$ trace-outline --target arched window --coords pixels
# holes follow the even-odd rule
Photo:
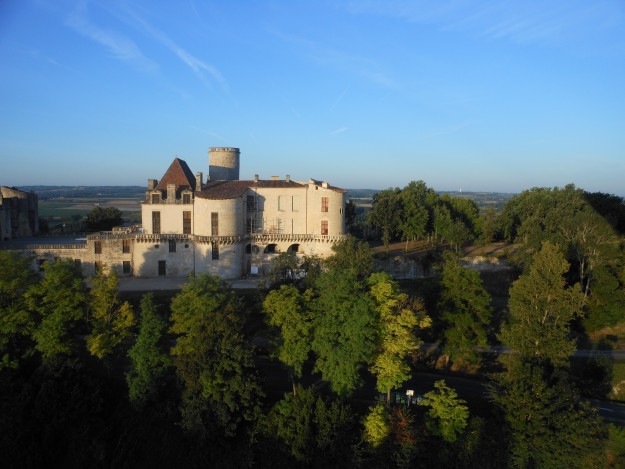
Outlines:
[[[265,248],[264,253],[277,253],[278,251],[278,249],[277,244],[270,244]]]

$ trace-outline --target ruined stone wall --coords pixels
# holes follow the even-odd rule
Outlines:
[[[31,237],[39,233],[38,208],[38,198],[36,194],[2,186],[0,190],[0,232],[1,236],[0,240],[5,240],[24,237]]]

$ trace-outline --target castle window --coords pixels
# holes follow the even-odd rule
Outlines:
[[[249,211],[253,211],[257,209],[256,201],[256,197],[254,196],[247,196],[247,210]]]
[[[322,222],[321,220],[321,235],[323,236],[327,236],[328,234],[328,222],[327,220],[323,220]]]
[[[161,276],[166,276],[166,261],[162,260],[159,260],[158,263],[158,275]]]
[[[321,200],[321,211],[324,212],[328,212],[328,197],[322,197]]]
[[[291,200],[291,196],[279,196],[278,203],[278,210],[281,211],[289,211],[290,209],[290,205],[292,206]]]
[[[153,211],[152,214],[152,234],[160,234],[161,230],[161,224],[160,211]]]
[[[129,239],[126,239],[122,240],[122,253],[130,253],[130,241]]]
[[[214,236],[219,236],[218,217],[218,213],[216,212],[212,212],[211,215],[211,235]]]
[[[189,211],[183,211],[183,234],[191,234],[191,212]]]
[[[169,240],[169,252],[171,253],[175,253],[176,251],[176,241],[174,240]]]
[[[102,262],[100,261],[95,261],[94,264],[94,272],[96,275],[102,272]]]
[[[94,244],[94,253],[97,254],[101,254],[102,252],[102,242],[100,241],[95,241]]]
[[[155,193],[151,195],[151,202],[152,204],[156,204],[160,203],[160,194],[156,193]]]
[[[122,272],[125,274],[130,274],[131,272],[131,265],[130,261],[122,261]]]
[[[219,247],[218,243],[214,242],[212,244],[212,260],[218,260],[219,258]]]
[[[191,194],[187,193],[184,193],[183,196],[183,204],[190,204],[191,202]]]

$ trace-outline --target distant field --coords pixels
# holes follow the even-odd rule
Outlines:
[[[40,218],[47,220],[51,227],[59,227],[62,223],[65,230],[66,223],[74,223],[87,216],[88,213],[98,206],[105,208],[110,207],[117,207],[121,212],[125,223],[140,223],[141,199],[129,198],[103,198],[92,197],[86,198],[75,197],[71,198],[64,198],[45,200],[39,200],[39,214]]]

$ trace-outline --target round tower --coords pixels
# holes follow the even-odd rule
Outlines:
[[[239,168],[240,152],[239,148],[225,147],[209,147],[209,178],[211,181],[222,180],[239,180]]]

